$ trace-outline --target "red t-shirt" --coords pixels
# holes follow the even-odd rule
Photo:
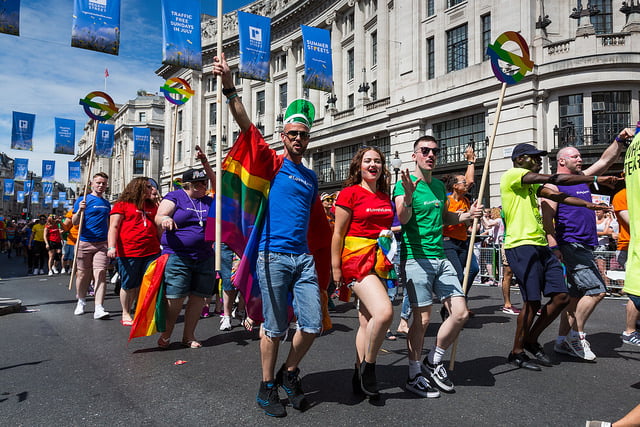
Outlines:
[[[393,220],[393,211],[389,195],[379,191],[374,194],[359,185],[353,185],[342,190],[339,195],[335,205],[347,208],[352,212],[351,222],[346,235],[377,239],[381,230],[390,230]]]
[[[153,202],[145,202],[144,210],[139,210],[133,203],[125,202],[119,202],[115,203],[111,211],[111,215],[116,214],[122,215],[123,217],[120,223],[119,234],[116,245],[117,257],[144,257],[160,253],[160,244],[155,219],[157,207]]]
[[[48,226],[45,226],[45,231],[47,238],[48,242],[61,243],[61,240],[62,242],[60,230],[57,225],[50,226],[46,225]]]

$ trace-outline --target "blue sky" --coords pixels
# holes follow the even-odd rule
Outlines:
[[[42,159],[56,159],[56,181],[67,182],[67,162],[73,160],[73,156],[53,154],[54,144],[54,118],[59,117],[76,120],[76,143],[81,136],[87,117],[78,101],[92,91],[104,89],[104,70],[108,68],[107,93],[119,104],[136,97],[137,90],[143,89],[149,92],[159,92],[159,87],[165,82],[154,73],[162,64],[162,29],[160,0],[121,0],[121,31],[119,56],[70,47],[74,0],[21,0],[20,37],[0,33],[0,89],[0,150],[13,158],[29,158],[29,169],[41,176]],[[10,149],[12,111],[36,114],[33,152]],[[217,0],[202,0],[202,12],[211,15],[216,15]],[[252,2],[247,0],[225,0],[223,7],[225,11],[234,9]]]

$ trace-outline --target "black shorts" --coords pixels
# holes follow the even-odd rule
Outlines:
[[[509,264],[520,286],[522,297],[524,301],[541,301],[541,294],[546,297],[556,293],[567,293],[568,289],[561,264],[548,246],[528,245],[524,245],[513,248],[505,249],[505,253]]]
[[[58,250],[62,249],[62,243],[60,242],[49,242],[49,246],[48,250]]]

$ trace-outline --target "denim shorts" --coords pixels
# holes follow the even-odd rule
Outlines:
[[[442,302],[447,298],[464,296],[456,271],[451,263],[448,259],[409,259],[404,262],[404,267],[406,282],[406,288],[409,298],[412,307],[426,307],[433,305],[433,297],[434,293]]]
[[[514,248],[510,248],[505,250],[508,261],[514,275],[518,282],[520,288],[523,301],[541,301],[541,293],[546,297],[556,293],[568,293],[568,291],[561,264],[548,246],[528,245],[523,245]]]
[[[265,334],[270,337],[283,337],[289,328],[288,308],[291,300],[294,313],[297,319],[298,329],[307,333],[320,333],[322,328],[322,313],[320,301],[320,294],[313,257],[309,254],[292,254],[262,251],[258,253],[257,266],[257,273],[261,292],[264,322],[263,327]]]
[[[215,260],[213,256],[200,260],[185,257],[181,257],[175,254],[170,254],[165,267],[164,276],[164,281],[166,285],[166,299],[179,299],[191,295],[203,297],[210,297],[213,295],[215,286]]]
[[[606,287],[603,279],[595,262],[592,246],[585,245],[578,243],[567,243],[559,246],[563,257],[563,261],[565,265],[568,283],[569,293],[571,297],[579,298],[586,295],[596,295],[606,292]]]
[[[68,243],[64,245],[63,250],[63,260],[68,261],[72,261],[74,257],[74,253],[75,245],[72,245]]]
[[[236,289],[231,282],[231,275],[232,265],[234,253],[226,244],[221,244],[221,263],[220,274],[222,281],[222,291],[232,291],[236,290]]]
[[[144,257],[117,257],[118,263],[117,262],[118,271],[121,281],[121,288],[125,290],[135,289],[140,287],[143,278],[149,264],[159,256],[160,253]]]

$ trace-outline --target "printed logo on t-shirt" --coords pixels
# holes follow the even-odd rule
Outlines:
[[[433,204],[437,208],[441,207],[440,206],[440,201],[438,200],[427,200],[429,201],[424,201],[423,204],[425,206]]]
[[[366,212],[392,212],[392,209],[390,208],[368,208],[367,207]]]
[[[289,175],[288,178],[300,183],[301,183],[304,185],[309,188],[313,188],[313,185],[302,178],[293,175]]]
[[[577,196],[578,195],[583,194],[589,194],[589,191],[587,190],[583,191],[576,191]]]

